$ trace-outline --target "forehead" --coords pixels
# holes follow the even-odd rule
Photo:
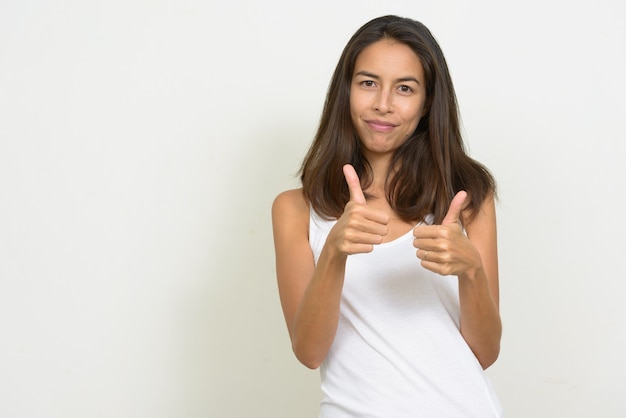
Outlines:
[[[416,53],[407,45],[392,39],[382,39],[368,46],[358,55],[355,63],[354,72],[365,71],[372,72],[379,75],[394,74],[411,75],[418,76],[422,80],[424,71],[420,60]]]

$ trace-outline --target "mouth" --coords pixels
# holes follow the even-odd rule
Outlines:
[[[365,120],[365,122],[370,129],[377,132],[388,132],[392,130],[392,129],[396,127],[396,125],[390,122],[379,120]]]

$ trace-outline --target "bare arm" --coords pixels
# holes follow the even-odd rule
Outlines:
[[[461,333],[485,369],[494,363],[499,355],[502,330],[501,320],[499,312],[499,288],[496,219],[494,198],[491,196],[483,202],[480,211],[472,221],[465,228],[468,238],[480,255],[481,267],[469,270],[459,276],[459,285],[461,316]]]
[[[499,293],[496,222],[494,196],[489,196],[482,204],[479,211],[469,224],[465,225],[466,236],[462,233],[462,229],[458,221],[464,217],[461,211],[464,197],[452,202],[449,212],[441,225],[417,227],[415,245],[419,249],[416,254],[421,260],[424,267],[441,274],[457,275],[459,279],[459,291],[461,315],[461,333],[485,370],[495,362],[499,354],[502,329],[499,311]]]
[[[317,368],[325,358],[333,342],[337,327],[346,260],[349,254],[372,251],[373,245],[382,242],[382,236],[387,233],[386,224],[388,218],[387,214],[367,208],[354,170],[353,177],[349,172],[346,176],[350,187],[358,187],[359,196],[347,204],[344,213],[330,232],[316,267],[308,239],[309,207],[301,190],[293,190],[282,193],[275,199],[272,209],[272,214],[276,259],[276,267],[280,298],[294,353],[301,363],[311,368]]]
[[[339,304],[343,283],[343,274],[346,257],[335,254],[328,254],[319,260],[323,263],[315,269],[313,255],[308,239],[309,209],[300,190],[291,190],[278,196],[273,205],[272,212],[278,285],[281,303],[295,355],[307,367],[316,368],[321,364],[334,338],[339,314]]]

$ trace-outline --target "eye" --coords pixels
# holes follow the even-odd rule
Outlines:
[[[370,87],[375,87],[375,82],[372,80],[365,80],[360,83],[363,87],[372,88]]]
[[[413,91],[413,90],[410,86],[406,85],[400,85],[398,88],[400,92],[405,93],[412,93]]]

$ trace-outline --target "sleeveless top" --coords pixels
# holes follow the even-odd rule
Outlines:
[[[440,418],[449,417],[475,418],[503,417],[501,406],[481,366],[459,331],[460,317],[457,276],[442,276],[424,269],[416,255],[411,231],[393,241],[377,245],[371,253],[350,255],[347,259],[337,332],[327,357],[320,367],[322,398],[319,418],[392,418],[415,417]],[[330,229],[337,222],[323,220],[311,209],[309,239],[316,265]]]

